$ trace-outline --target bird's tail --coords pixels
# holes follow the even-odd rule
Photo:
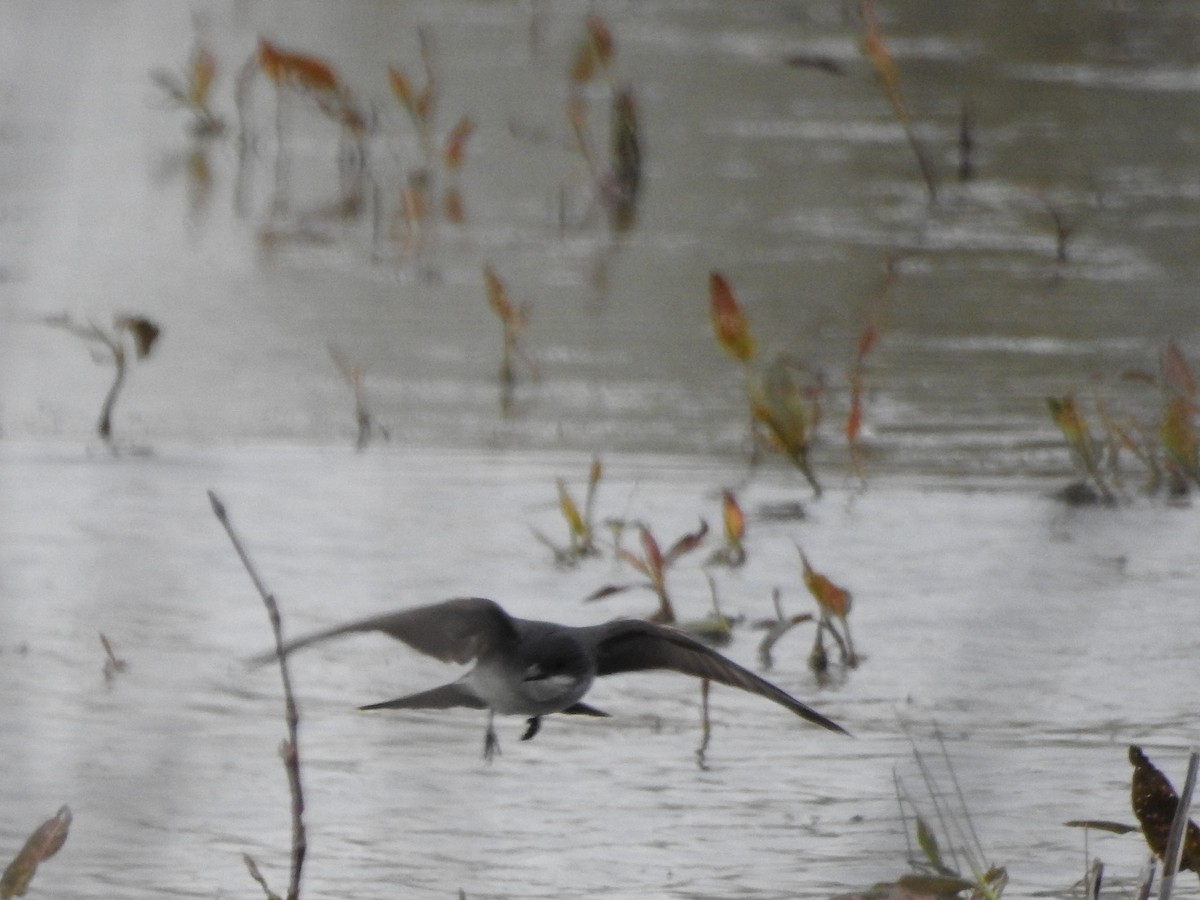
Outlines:
[[[456,681],[436,688],[392,700],[361,706],[359,710],[394,709],[442,709],[460,707],[479,709],[487,708],[487,704],[477,696],[465,684]]]

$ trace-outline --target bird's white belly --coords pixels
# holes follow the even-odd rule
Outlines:
[[[578,702],[590,686],[591,679],[560,675],[533,680],[513,679],[511,670],[479,664],[467,677],[473,692],[497,713],[504,714],[534,716],[557,712]]]

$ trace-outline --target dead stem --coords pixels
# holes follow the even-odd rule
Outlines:
[[[306,831],[303,819],[304,803],[301,783],[298,741],[298,711],[292,690],[287,662],[283,649],[281,618],[274,596],[266,589],[228,517],[224,504],[210,489],[208,495],[214,513],[229,537],[242,563],[266,607],[275,641],[276,656],[279,663],[285,702],[285,715],[288,735],[280,748],[291,792],[292,842],[291,870],[286,900],[297,900],[304,860],[307,849]]]

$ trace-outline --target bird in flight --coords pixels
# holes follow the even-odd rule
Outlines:
[[[846,733],[842,727],[778,687],[675,628],[636,619],[620,619],[597,625],[579,627],[513,617],[492,600],[481,598],[458,598],[363,619],[317,632],[284,643],[280,651],[285,655],[315,643],[352,633],[379,631],[441,661],[475,665],[459,679],[429,690],[364,706],[359,709],[440,709],[463,707],[489,710],[483,757],[490,762],[500,747],[493,723],[496,713],[529,717],[523,740],[531,739],[539,730],[542,717],[551,713],[602,716],[609,715],[581,701],[597,677],[635,671],[669,670],[725,684],[772,700],[805,720],[832,731]],[[278,658],[276,652],[269,652],[252,660],[259,665]]]

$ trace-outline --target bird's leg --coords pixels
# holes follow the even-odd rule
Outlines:
[[[489,709],[488,723],[485,735],[483,757],[486,762],[491,763],[496,755],[501,752],[497,733],[494,728],[494,710]]]
[[[533,738],[539,732],[541,724],[541,716],[535,716],[527,719],[527,729],[520,739],[523,741],[527,741]]]

